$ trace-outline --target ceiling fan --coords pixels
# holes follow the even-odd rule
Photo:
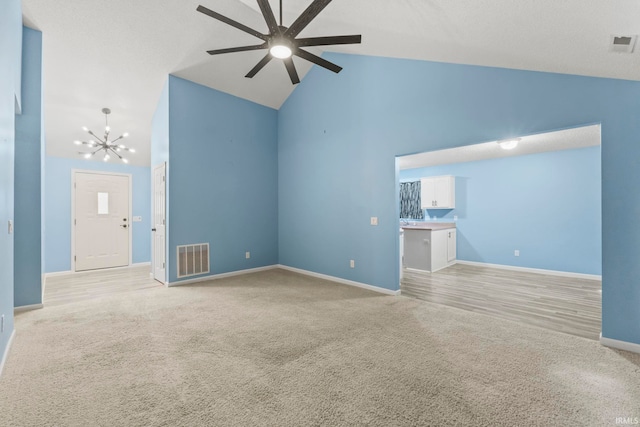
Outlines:
[[[332,36],[326,37],[297,38],[298,35],[332,0],[314,0],[298,18],[288,27],[282,25],[282,0],[280,0],[280,25],[277,22],[268,0],[256,0],[269,29],[269,34],[264,34],[200,5],[196,9],[200,12],[252,35],[262,40],[262,44],[206,51],[211,55],[265,49],[270,50],[245,77],[252,78],[268,63],[274,58],[282,59],[292,83],[296,84],[300,82],[292,57],[294,55],[304,59],[336,73],[342,71],[341,67],[303,49],[302,47],[361,43],[361,35]]]

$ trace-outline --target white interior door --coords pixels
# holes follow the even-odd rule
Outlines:
[[[164,284],[166,280],[166,243],[165,245],[166,232],[166,166],[163,164],[154,168],[153,183],[154,188],[153,199],[153,270],[154,278]]]
[[[74,172],[74,227],[75,271],[80,271],[105,268],[125,266],[129,265],[130,233],[129,203],[130,177],[126,175],[117,175],[83,172]]]

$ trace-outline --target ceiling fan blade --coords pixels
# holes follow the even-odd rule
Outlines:
[[[322,37],[302,38],[296,39],[296,43],[298,47],[307,46],[335,45],[346,44],[357,44],[361,43],[362,35],[348,35],[346,36],[336,36]]]
[[[206,51],[211,55],[223,54],[228,53],[248,51],[261,49],[265,49],[269,46],[266,43],[258,45],[246,46],[231,48],[212,50]]]
[[[294,22],[290,27],[286,30],[285,35],[289,37],[294,38],[332,1],[330,0],[314,0],[307,8]]]
[[[332,63],[320,57],[302,49],[298,48],[294,50],[295,55],[314,63],[333,72],[338,73],[342,70],[342,67]]]
[[[269,53],[267,53],[263,59],[257,63],[257,65],[244,76],[248,78],[252,78],[274,57]]]
[[[259,6],[261,10],[263,16],[267,24],[271,34],[278,34],[279,28],[276,20],[268,0],[257,0]]]
[[[256,37],[266,41],[268,36],[261,33],[238,22],[226,17],[203,6],[199,5],[196,10],[222,22],[232,26]]]
[[[300,80],[295,67],[292,57],[290,57],[283,60],[285,66],[290,77],[292,84],[296,84],[300,83]]]

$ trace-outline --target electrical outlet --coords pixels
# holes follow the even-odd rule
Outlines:
[[[378,218],[376,217],[372,217],[371,216],[370,223],[373,226],[377,226],[378,224]]]
[[[514,256],[518,257],[520,256],[520,252],[519,250],[515,250],[514,252]]]
[[[250,252],[246,252],[245,254],[245,258],[248,259],[250,259]]]
[[[455,214],[453,218],[455,222],[456,221],[458,220],[458,216],[456,215]]]
[[[350,260],[350,268],[355,268],[355,262],[354,260]]]

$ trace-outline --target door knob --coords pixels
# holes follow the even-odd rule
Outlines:
[[[121,225],[120,226],[126,229],[127,228],[127,224],[123,224]]]
[[[152,228],[151,231],[155,232],[156,230],[156,228]]]

